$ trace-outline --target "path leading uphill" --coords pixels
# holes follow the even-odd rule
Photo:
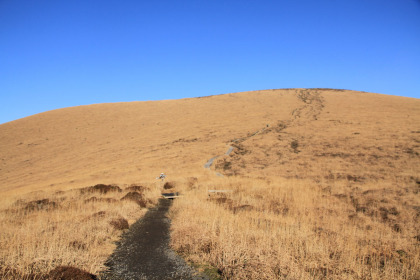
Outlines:
[[[216,156],[208,160],[204,166],[204,168],[208,168],[209,169],[213,163],[215,159],[216,159],[221,156]],[[234,148],[231,146],[230,145],[226,153],[225,154],[225,155],[229,155],[233,150]]]
[[[170,220],[165,216],[172,204],[172,200],[166,199],[160,199],[158,205],[154,208],[149,210],[144,217],[131,226],[128,232],[123,235],[122,239],[117,248],[108,260],[106,264],[109,270],[101,275],[103,279],[112,280],[163,279],[208,279],[207,277],[197,274],[185,261],[169,248],[170,234]]]
[[[242,143],[254,137],[263,133],[268,133],[285,129],[286,127],[299,126],[308,121],[312,121],[316,120],[321,113],[325,105],[324,106],[325,100],[317,90],[313,91],[306,89],[297,89],[296,92],[296,96],[301,103],[301,105],[293,110],[291,114],[291,118],[287,120],[281,120],[282,127],[271,127],[267,125],[259,130],[245,136],[231,140],[232,145],[236,144],[237,145]],[[218,155],[211,158],[205,163],[204,168],[210,169],[216,159],[223,155]],[[230,145],[228,151],[224,155],[228,155],[235,149]],[[216,172],[216,175],[223,177],[223,174]]]

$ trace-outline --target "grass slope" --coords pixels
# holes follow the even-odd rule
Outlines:
[[[0,125],[0,191],[3,195],[1,206],[2,231],[0,265],[4,271],[20,271],[26,275],[38,271],[44,275],[59,265],[73,265],[96,274],[113,249],[112,240],[117,236],[111,222],[119,217],[133,222],[137,217],[131,201],[120,200],[127,192],[105,195],[93,202],[77,189],[99,183],[114,184],[127,187],[133,183],[146,185],[149,191],[144,194],[148,199],[147,205],[153,205],[163,186],[154,179],[160,172],[166,172],[185,198],[175,201],[172,212],[173,247],[194,263],[210,265],[219,270],[221,278],[238,279],[251,278],[330,279],[415,279],[419,277],[420,157],[420,100],[361,92],[323,89],[286,89],[239,93],[191,99],[90,105],[51,111]],[[103,243],[88,238],[84,247],[85,254],[77,254],[72,242],[81,240],[67,237],[66,228],[44,229],[52,218],[58,225],[69,212],[74,223],[88,232],[90,227],[85,218],[101,211],[109,213],[103,222],[105,235]],[[36,258],[35,264],[29,262],[35,249],[21,249],[24,244],[59,248]],[[32,202],[45,199],[60,206],[30,212],[22,210]],[[232,189],[227,194],[207,196],[207,189]],[[219,156],[209,171],[202,166],[213,156]],[[224,155],[229,146],[235,147],[231,155]],[[27,238],[28,231],[39,238]],[[114,212],[104,209],[110,204]],[[85,255],[101,251],[93,257]],[[226,176],[215,176],[216,172]]]

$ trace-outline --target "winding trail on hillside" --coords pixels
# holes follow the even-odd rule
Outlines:
[[[159,279],[208,279],[206,276],[200,275],[196,272],[179,256],[174,251],[169,248],[170,234],[170,221],[166,215],[169,209],[172,204],[172,200],[166,199],[160,199],[158,205],[154,208],[150,209],[143,218],[139,220],[131,226],[128,232],[124,234],[116,249],[106,263],[108,270],[102,273],[101,279],[112,280],[129,280],[146,279],[150,280]]]
[[[290,120],[286,120],[285,123],[289,126],[298,126],[300,121],[317,120],[323,109],[325,105],[323,104],[325,103],[324,99],[317,90],[313,91],[306,89],[301,89],[296,91],[296,96],[303,104],[292,111]],[[230,143],[239,144],[248,140],[255,136],[260,134],[264,132],[265,133],[272,131],[268,124],[267,126],[253,133],[243,137],[237,138],[231,141]],[[216,159],[223,155],[218,155],[211,158],[205,163],[204,168],[209,169],[213,164]],[[228,151],[224,155],[229,155],[234,150],[234,146],[229,146]],[[216,172],[216,175],[223,177],[223,174]],[[283,128],[282,129],[286,128],[286,126]]]
[[[215,159],[216,159],[221,156],[216,156],[208,160],[204,166],[204,168],[208,168],[209,169],[213,163]],[[229,147],[227,151],[224,155],[229,155],[234,149],[234,147],[230,146]]]
[[[302,106],[295,109],[292,113],[292,121],[296,121],[300,119],[311,120],[316,120],[322,111],[324,107],[324,102],[325,102],[323,98],[318,91],[312,91],[305,89],[297,91],[297,95],[298,99],[303,102]]]
[[[149,210],[144,217],[131,226],[128,232],[124,234],[115,251],[108,260],[106,264],[108,270],[102,273],[101,278],[106,280],[117,279],[125,280],[148,279],[208,279],[206,276],[198,274],[179,256],[169,247],[170,235],[170,221],[166,215],[172,203],[172,200],[164,199],[160,199],[158,205],[154,208]],[[298,98],[303,102],[302,106],[295,109],[292,113],[292,118],[291,122],[297,122],[302,119],[311,119],[316,120],[323,107],[323,100],[317,92],[311,94],[308,90],[303,90],[298,93]],[[233,145],[237,145],[263,132],[271,131],[268,125],[254,133],[232,140]],[[205,163],[204,168],[210,169],[216,159],[223,155],[219,155],[211,158]],[[223,154],[228,156],[235,150],[234,146],[229,146],[227,151]],[[216,175],[223,176],[222,174],[216,172]]]

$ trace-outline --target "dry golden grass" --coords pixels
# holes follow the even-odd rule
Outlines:
[[[418,279],[420,266],[419,241],[414,238],[418,229],[418,214],[412,209],[392,202],[382,204],[383,195],[374,194],[369,197],[376,203],[387,205],[378,209],[374,206],[367,206],[366,212],[358,211],[348,198],[333,195],[310,180],[271,178],[265,180],[231,177],[214,180],[199,180],[195,188],[184,191],[185,196],[175,202],[172,212],[173,235],[172,244],[174,248],[192,262],[209,264],[220,270],[222,279]],[[233,193],[207,195],[207,189],[231,189]],[[395,223],[399,225],[398,229],[394,228]],[[382,217],[387,212],[387,219]]]
[[[54,110],[0,125],[0,141],[1,145],[0,158],[0,190],[14,193],[48,189],[79,188],[100,182],[126,184],[147,181],[164,171],[171,177],[181,177],[201,171],[203,165],[208,158],[225,151],[227,140],[257,129],[280,118],[286,118],[299,103],[295,96],[286,92],[267,91],[249,94],[243,93],[202,98],[148,102],[141,102],[102,104]],[[245,126],[244,119],[249,119]]]
[[[420,279],[420,260],[420,177],[419,136],[420,120],[418,100],[413,100],[361,93],[340,93],[323,90],[297,90],[297,97],[302,100],[302,105],[294,110],[289,118],[250,134],[235,138],[228,142],[235,148],[234,153],[217,158],[214,170],[232,177],[219,179],[209,177],[199,178],[197,188],[186,191],[185,198],[176,202],[173,211],[173,246],[193,262],[206,262],[217,268],[226,279]],[[233,193],[205,199],[207,188],[232,189]]]
[[[72,265],[96,274],[103,266],[103,262],[113,249],[120,232],[111,228],[110,221],[122,217],[132,222],[144,213],[137,211],[139,206],[129,201],[119,201],[128,192],[108,194],[100,197],[116,198],[118,202],[102,201],[84,203],[89,197],[75,189],[102,183],[126,186],[136,182],[145,182],[152,190],[145,195],[155,202],[163,186],[154,179],[161,172],[165,172],[183,195],[172,207],[173,247],[193,262],[209,264],[220,270],[222,278],[231,279],[416,279],[420,278],[420,197],[420,100],[360,92],[319,89],[290,89],[241,93],[193,99],[91,105],[52,111],[0,125],[0,206],[0,258],[2,267],[11,267],[26,273],[45,272],[59,265]],[[24,203],[45,198],[58,203],[58,208],[25,213],[17,200],[24,199]],[[208,197],[207,189],[233,189],[232,193]],[[210,170],[202,167],[213,156],[219,156]],[[100,221],[91,216],[100,211],[108,213]],[[236,147],[230,155],[224,155],[229,146]],[[217,171],[226,177],[216,176]]]
[[[3,198],[0,213],[0,222],[2,226],[0,238],[0,279],[23,279],[33,277],[42,277],[58,266],[70,266],[79,268],[95,274],[104,269],[104,263],[115,248],[114,242],[118,240],[123,230],[143,215],[148,209],[139,205],[138,201],[122,199],[128,193],[132,193],[132,186],[120,191],[99,192],[105,188],[94,191],[79,189],[55,192],[36,192],[21,196],[17,199],[13,197]],[[139,192],[142,199],[146,202],[146,206],[151,206],[156,203],[156,198],[159,193],[160,186],[151,185]]]

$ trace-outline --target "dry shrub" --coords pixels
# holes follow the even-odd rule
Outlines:
[[[118,218],[110,221],[110,224],[114,229],[119,230],[124,230],[129,228],[129,225],[127,220],[123,218]]]
[[[42,210],[46,210],[46,211],[54,209],[58,207],[58,204],[55,202],[48,199],[39,199],[41,200],[37,200],[29,202],[28,202],[24,208],[25,212],[38,211]]]
[[[121,188],[115,185],[98,184],[93,186],[92,186],[81,189],[80,190],[81,194],[96,192],[98,192],[102,194],[105,194],[109,192],[122,192]]]
[[[73,248],[77,250],[85,250],[87,249],[87,245],[83,242],[76,240],[74,241],[73,241],[69,243],[69,247]]]
[[[254,206],[247,204],[240,204],[240,202],[239,201],[235,201],[227,196],[225,193],[218,193],[220,194],[215,194],[206,199],[224,207],[225,209],[230,210],[235,214],[242,212],[250,211],[254,209]]]
[[[125,187],[125,191],[132,191],[139,192],[143,192],[147,190],[148,190],[150,189],[144,186],[138,185],[132,185],[130,186],[126,188]]]
[[[219,205],[222,205],[225,209],[229,209],[229,210],[233,209],[234,205],[234,201],[230,198],[226,197],[226,195],[224,194],[215,194],[217,195],[210,196],[207,200],[215,203]]]
[[[141,199],[143,199],[143,198],[142,194],[141,194],[137,192],[131,192],[127,193],[123,198],[120,199],[123,200],[128,200],[137,201]]]
[[[50,272],[48,276],[48,280],[94,280],[98,279],[96,276],[78,268],[69,266],[59,266],[54,269]]]
[[[106,216],[106,212],[104,211],[100,211],[95,213],[91,216],[94,218],[101,218]]]
[[[289,203],[286,201],[270,200],[261,208],[265,211],[273,213],[278,215],[280,214],[284,216],[287,215],[290,209],[289,207]]]
[[[175,183],[173,182],[165,182],[164,186],[162,187],[167,190],[167,189],[171,189],[175,188]]]
[[[117,199],[113,198],[105,198],[99,197],[101,198],[94,197],[92,197],[83,201],[86,203],[98,202],[102,202],[111,203],[117,202]]]
[[[191,189],[195,188],[198,182],[198,178],[196,177],[189,177],[187,180],[187,185],[189,189]]]
[[[254,207],[250,205],[244,204],[246,205],[242,205],[234,207],[233,208],[232,210],[234,214],[244,211],[250,211],[254,209]]]
[[[122,202],[124,200],[128,200],[136,202],[140,207],[144,208],[147,206],[147,202],[142,194],[141,194],[137,192],[128,192],[122,199],[121,197]]]

